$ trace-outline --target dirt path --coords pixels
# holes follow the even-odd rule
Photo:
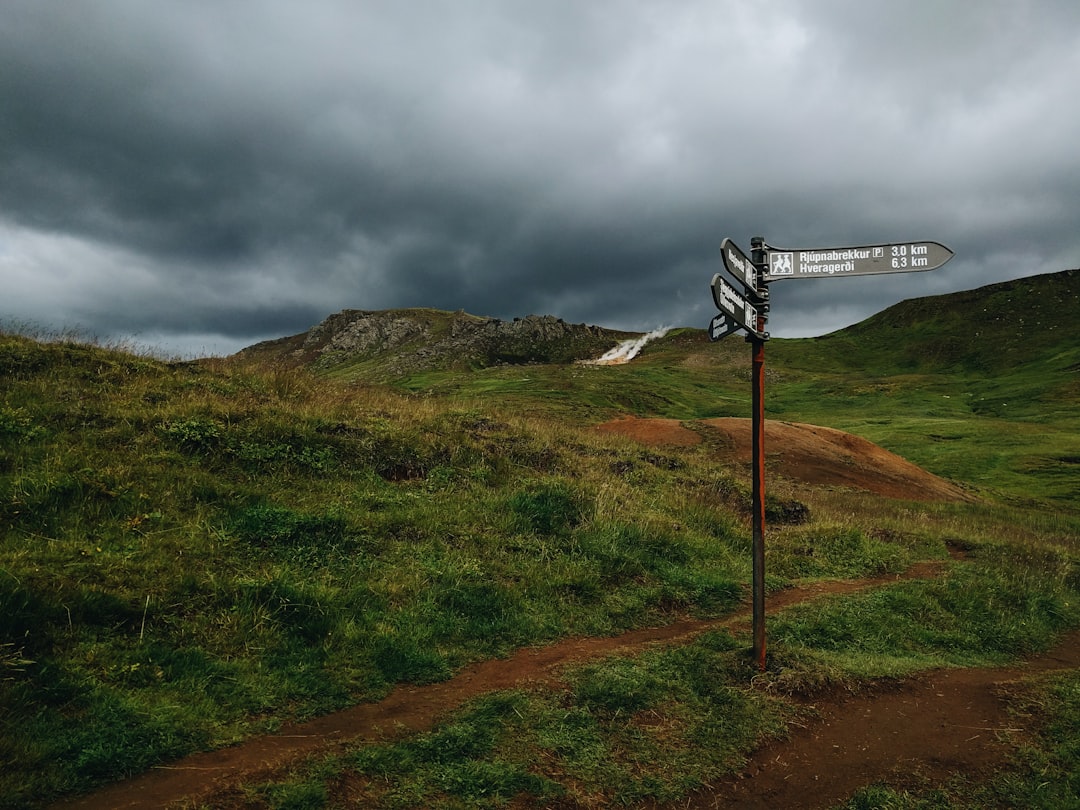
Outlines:
[[[958,769],[975,774],[997,767],[1005,754],[997,735],[1009,733],[1004,707],[994,687],[1038,667],[1080,667],[1080,634],[1074,634],[1055,654],[1015,669],[936,671],[888,691],[821,701],[820,721],[755,754],[750,766],[739,776],[691,798],[691,807],[827,807],[876,779],[905,780],[946,775]],[[54,807],[72,809],[158,808],[201,801],[212,805],[226,804],[233,786],[258,779],[300,758],[355,740],[378,740],[402,730],[416,731],[432,727],[441,717],[479,694],[527,683],[555,683],[562,665],[653,643],[682,642],[705,630],[748,623],[748,610],[720,622],[685,620],[612,638],[571,639],[547,647],[521,650],[509,658],[475,664],[444,683],[421,687],[401,686],[379,703],[364,704],[223,750],[195,755]],[[892,497],[933,500],[967,499],[963,491],[865,440],[827,428],[771,421],[765,426],[770,468],[786,476],[819,485],[853,486]],[[676,421],[624,418],[599,427],[649,444],[691,446],[701,441],[701,435]],[[850,592],[896,580],[890,579],[824,583],[770,595],[768,611],[827,594]],[[704,424],[717,431],[724,454],[737,461],[749,456],[749,419],[714,419]],[[914,566],[904,577],[930,577],[940,569],[932,563]]]
[[[795,734],[790,740],[761,750],[745,772],[710,794],[696,795],[697,807],[822,807],[868,782],[895,773],[930,772],[952,766],[970,768],[1000,761],[1004,751],[994,743],[994,729],[1001,728],[1005,711],[993,695],[993,684],[1030,669],[947,671],[921,678],[896,690],[820,705],[821,721]],[[617,637],[570,639],[547,647],[522,649],[509,658],[474,664],[447,682],[422,687],[401,686],[379,703],[363,704],[226,749],[198,754],[79,798],[53,805],[56,809],[113,810],[120,808],[157,808],[226,796],[233,785],[266,775],[298,759],[355,740],[379,740],[398,732],[429,729],[442,717],[476,695],[527,683],[555,683],[562,665],[654,643],[683,642],[708,629],[737,627],[748,622],[748,610],[721,621],[680,620],[662,627],[634,631]],[[870,580],[818,583],[811,587],[790,589],[769,598],[769,611],[828,594],[853,592],[900,579],[894,576]],[[1043,666],[1080,666],[1079,634],[1068,649],[1041,660]],[[902,578],[926,578],[941,570],[936,563],[914,565]]]
[[[1003,692],[1008,684],[1039,672],[1080,667],[1080,631],[1068,635],[1054,650],[1022,665],[1002,668],[937,670],[906,681],[894,688],[817,705],[821,719],[797,731],[787,740],[766,746],[755,754],[749,767],[736,777],[695,796],[685,807],[811,810],[831,807],[849,798],[856,790],[880,780],[902,790],[942,782],[958,772],[976,780],[992,774],[1006,762],[1009,752],[1005,737],[1024,732],[1008,714]]]

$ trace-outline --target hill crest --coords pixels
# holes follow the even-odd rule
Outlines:
[[[585,324],[572,324],[552,315],[531,315],[506,321],[497,318],[423,308],[374,311],[347,309],[330,316],[305,333],[256,344],[237,353],[239,358],[283,362],[287,364],[310,365],[319,370],[330,371],[369,365],[382,376],[395,377],[430,370],[453,368],[481,368],[500,364],[565,363],[596,357],[634,334]]]

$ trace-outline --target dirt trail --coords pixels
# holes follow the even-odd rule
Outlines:
[[[958,769],[977,775],[1001,764],[1005,751],[997,736],[1012,733],[996,685],[1042,668],[1080,667],[1080,634],[1073,634],[1052,654],[1024,666],[1005,669],[939,671],[870,694],[834,696],[818,703],[819,721],[756,753],[743,773],[691,798],[690,807],[826,808],[877,779],[903,784],[922,777],[943,777]],[[522,649],[509,658],[475,664],[444,683],[421,687],[401,686],[379,703],[364,704],[225,749],[193,756],[54,807],[72,810],[115,810],[119,808],[160,808],[202,801],[212,806],[228,805],[236,784],[253,781],[305,756],[356,740],[380,740],[397,733],[430,728],[442,717],[476,695],[527,683],[555,683],[563,665],[623,650],[634,650],[651,643],[682,642],[705,630],[749,623],[748,609],[718,623],[683,619],[662,627],[636,631],[612,638],[571,639],[543,648]],[[890,497],[918,500],[968,499],[961,489],[860,438],[826,428],[769,421],[766,426],[767,461],[772,471],[816,485],[856,487]],[[702,436],[677,421],[624,418],[599,427],[649,444],[693,446]],[[851,592],[897,580],[898,576],[873,580],[823,583],[784,591],[769,597],[768,612],[827,594]],[[749,419],[713,419],[704,423],[718,432],[722,452],[738,462],[749,458]],[[936,576],[941,567],[925,562],[904,573],[904,578]]]
[[[1009,754],[1008,737],[1025,733],[1008,714],[1005,697],[1009,684],[1040,672],[1080,667],[1080,631],[1066,636],[1053,651],[1020,665],[1000,668],[936,670],[866,694],[818,703],[819,720],[798,730],[787,740],[771,744],[756,752],[750,764],[741,774],[693,797],[684,807],[811,810],[832,807],[850,797],[857,790],[875,782],[885,782],[897,789],[915,788],[944,781],[959,772],[974,780],[989,776],[1006,764]]]
[[[256,738],[229,748],[197,754],[54,807],[87,810],[111,810],[115,808],[159,808],[181,800],[208,796],[238,779],[271,770],[293,760],[349,740],[379,740],[400,731],[416,731],[432,727],[439,718],[471,698],[484,693],[527,683],[553,683],[562,665],[624,650],[635,650],[652,643],[685,641],[706,630],[748,623],[748,607],[721,621],[681,619],[664,626],[637,630],[613,637],[572,638],[546,647],[520,649],[510,657],[481,662],[468,667],[446,682],[424,686],[401,685],[382,701],[360,705],[282,730],[279,734]],[[830,593],[845,593],[897,580],[896,576],[877,579],[816,583],[810,587],[784,590],[769,599],[769,611]],[[929,577],[938,570],[933,562],[915,565],[903,577]]]
[[[889,692],[828,702],[820,706],[822,720],[783,743],[767,747],[754,756],[751,767],[712,793],[696,795],[697,807],[828,807],[826,797],[847,795],[857,787],[895,772],[910,773],[929,756],[927,773],[955,762],[966,769],[983,762],[999,762],[1004,752],[994,745],[992,730],[1002,725],[1003,708],[998,706],[990,688],[997,680],[1024,669],[937,672]],[[449,681],[427,686],[401,686],[379,703],[363,704],[222,750],[198,754],[81,797],[54,805],[55,810],[116,810],[120,808],[158,808],[224,798],[238,782],[254,780],[303,757],[357,740],[379,740],[402,732],[430,729],[440,718],[477,695],[522,684],[557,682],[561,666],[620,651],[632,651],[653,643],[682,643],[707,629],[738,629],[749,622],[748,609],[720,621],[683,619],[662,627],[638,630],[615,637],[570,639],[547,647],[522,649],[511,657],[474,664]],[[920,563],[902,575],[866,580],[817,583],[810,587],[789,589],[769,598],[769,611],[829,594],[848,593],[906,578],[926,578],[940,571],[940,564]],[[1079,666],[1080,635],[1071,638],[1071,648],[1041,661],[1046,665]]]

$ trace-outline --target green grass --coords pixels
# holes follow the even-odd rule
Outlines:
[[[500,366],[468,374],[429,374],[395,389],[280,369],[215,362],[169,363],[83,343],[0,335],[0,806],[28,807],[136,773],[189,752],[227,745],[298,719],[384,696],[399,682],[422,684],[449,678],[465,664],[570,636],[612,634],[685,616],[724,618],[745,601],[750,575],[747,487],[741,469],[724,467],[703,445],[655,450],[591,430],[595,423],[625,412],[686,418],[748,414],[748,348],[740,340],[710,345],[694,330],[676,330],[627,367]],[[808,605],[770,618],[770,672],[761,677],[749,665],[747,639],[712,633],[697,643],[591,663],[567,674],[565,689],[526,689],[484,698],[429,734],[301,766],[297,774],[249,787],[253,806],[330,807],[342,774],[352,774],[386,806],[496,805],[518,795],[598,803],[670,800],[730,769],[795,711],[782,695],[939,666],[996,662],[1042,649],[1064,628],[1077,625],[1080,518],[1073,474],[1079,453],[1072,378],[1049,372],[1072,357],[1046,348],[1039,369],[998,374],[985,359],[931,368],[909,354],[862,367],[872,350],[822,341],[770,341],[769,415],[853,429],[982,494],[975,504],[916,504],[770,482],[767,585],[771,593],[800,581],[896,574],[917,560],[941,560],[945,575]],[[1005,392],[1023,409],[985,404]],[[968,559],[948,562],[948,550],[964,549]]]
[[[399,681],[423,683],[446,678],[465,663],[572,634],[604,634],[664,621],[673,611],[720,617],[739,601],[747,567],[734,550],[746,541],[739,520],[722,515],[683,520],[687,500],[702,514],[728,474],[706,460],[679,462],[573,428],[319,381],[300,372],[250,372],[154,361],[78,344],[43,343],[5,335],[0,352],[6,363],[0,441],[0,617],[5,671],[0,687],[5,765],[0,791],[15,806],[144,770],[155,762],[276,728],[281,722],[380,697]]]
[[[634,805],[644,801],[673,802],[743,767],[747,753],[763,740],[779,736],[806,703],[786,701],[785,694],[812,698],[826,688],[877,678],[894,678],[941,666],[991,665],[1043,650],[1064,629],[1080,622],[1080,576],[1074,556],[1048,550],[1039,552],[990,543],[937,580],[900,583],[869,592],[789,609],[772,620],[769,672],[757,674],[746,654],[745,640],[720,632],[707,633],[694,642],[581,664],[566,671],[564,688],[503,691],[475,700],[432,730],[390,743],[355,745],[349,753],[313,761],[251,789],[253,808],[271,791],[319,794],[328,808],[343,800],[333,786],[350,784],[350,799],[371,807],[501,807],[513,800],[532,807],[570,796],[583,806]],[[965,784],[962,773],[952,782],[916,795],[874,785],[860,792],[847,807],[1059,807],[1076,798],[1078,755],[1076,732],[1080,719],[1076,677],[1065,673],[1016,699],[1017,712],[1040,717],[1037,737],[1017,750],[1017,764],[984,784]]]
[[[1006,381],[972,372],[898,374],[896,369],[853,369],[824,360],[817,366],[799,355],[806,341],[772,340],[767,346],[767,367],[779,377],[766,379],[766,418],[825,425],[861,435],[939,475],[1013,497],[1040,500],[1059,508],[1075,502],[1078,495],[1076,469],[1080,451],[1080,396],[1063,388],[1041,393],[1042,378],[1063,379],[1061,370],[1043,365],[1027,368]],[[748,350],[738,341],[721,356],[712,346],[698,344],[693,367],[667,364],[673,359],[660,347],[630,365],[606,367],[546,366],[502,367],[465,375],[448,372],[424,374],[405,383],[408,391],[427,391],[465,403],[490,403],[551,413],[593,424],[625,413],[690,420],[722,416],[749,417]],[[732,353],[740,363],[731,367]]]
[[[1078,575],[1075,556],[1047,551],[1034,557],[1020,547],[983,551],[975,562],[958,565],[943,579],[899,583],[860,594],[791,609],[773,623],[770,634],[777,645],[788,652],[811,651],[829,665],[866,677],[893,677],[938,666],[981,666],[997,664],[1046,649],[1062,631],[1080,622],[1080,605],[1077,601]]]
[[[766,344],[766,418],[826,425],[861,435],[939,475],[1009,497],[1044,503],[1052,509],[1069,508],[1077,499],[1076,459],[1080,457],[1080,388],[1074,376],[1080,365],[1080,326],[1073,314],[1080,303],[1080,270],[998,284],[975,291],[904,302],[860,324],[823,337],[797,340],[773,339]],[[679,329],[647,345],[635,362],[623,366],[539,365],[491,367],[474,373],[428,372],[400,381],[405,390],[439,395],[465,402],[491,403],[555,414],[585,422],[599,422],[620,414],[688,419],[750,415],[749,348],[738,336],[711,345],[701,330]]]
[[[436,729],[399,742],[360,746],[345,754],[313,762],[289,780],[261,784],[252,790],[253,806],[270,790],[333,793],[326,785],[344,780],[363,787],[352,798],[369,807],[498,807],[524,795],[541,804],[575,795],[588,806],[595,796],[621,806],[646,800],[670,801],[741,764],[745,750],[763,737],[779,733],[791,712],[782,702],[746,685],[747,662],[739,644],[725,634],[709,634],[684,647],[654,651],[633,658],[613,657],[575,668],[566,674],[566,686],[557,690],[508,690],[476,699]]]

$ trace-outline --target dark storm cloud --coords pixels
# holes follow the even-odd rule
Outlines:
[[[941,3],[645,2],[184,3],[107,0],[86,4],[19,1],[6,5],[0,41],[0,269],[5,287],[0,316],[142,337],[168,346],[229,351],[256,340],[301,331],[338,309],[431,306],[505,317],[535,313],[642,331],[663,324],[704,326],[714,311],[707,289],[725,235],[747,247],[751,234],[793,248],[933,238],[951,245],[958,257],[937,273],[774,285],[773,334],[813,334],[844,326],[898,300],[1080,265],[1075,216],[1080,195],[1074,77],[1080,74],[1080,13],[1072,2]]]

